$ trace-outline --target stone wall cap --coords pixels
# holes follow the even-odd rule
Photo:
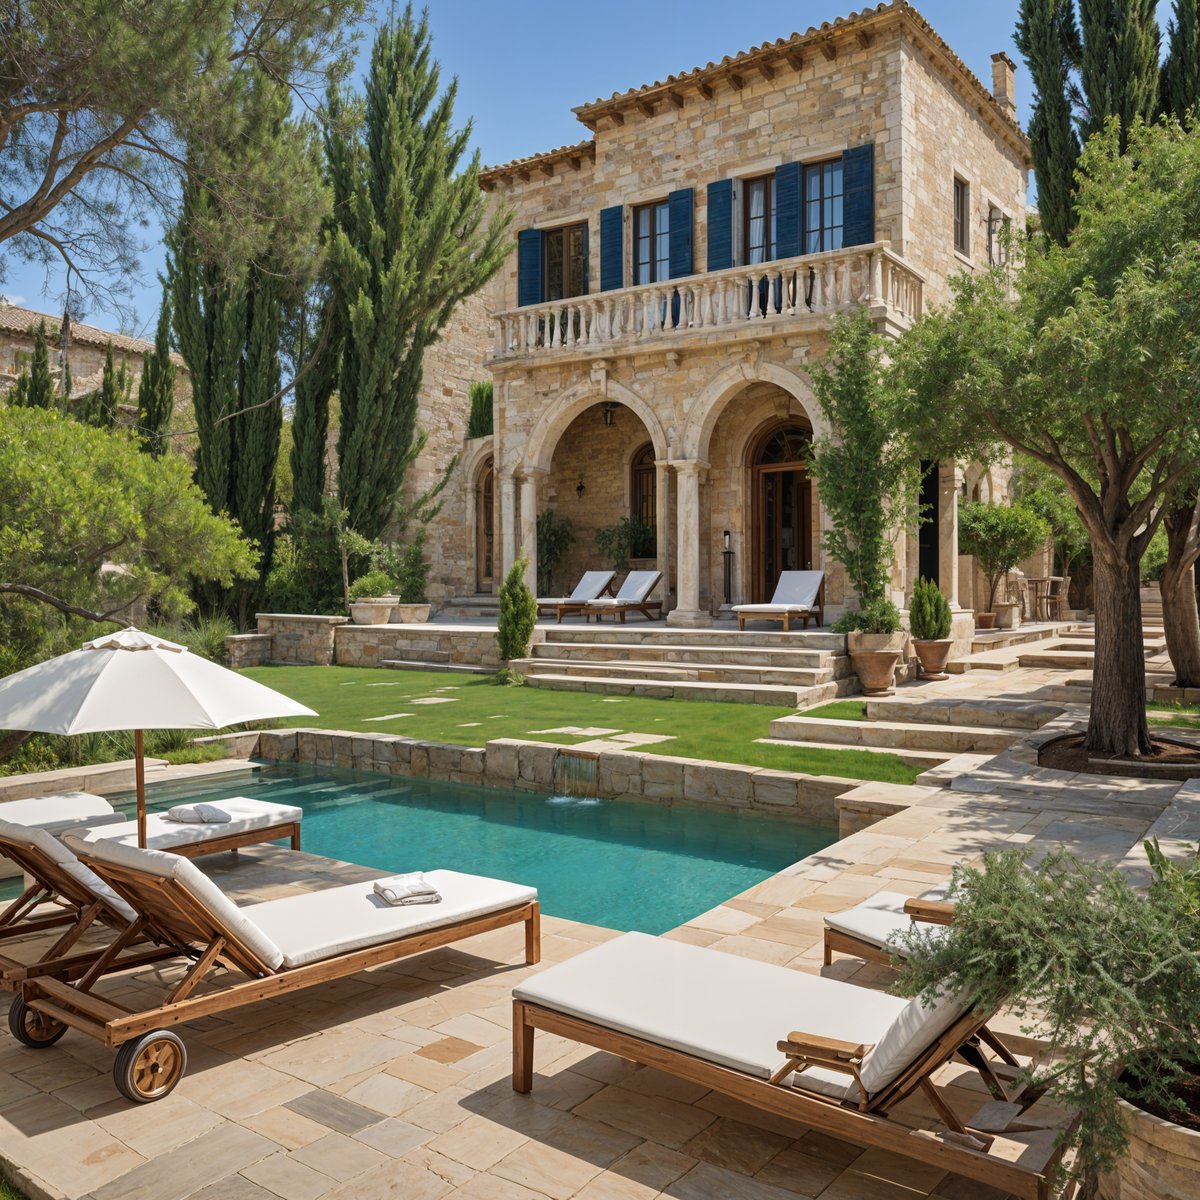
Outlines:
[[[315,615],[288,613],[255,613],[256,620],[263,619],[279,620],[325,624],[346,624],[350,619],[345,616]]]

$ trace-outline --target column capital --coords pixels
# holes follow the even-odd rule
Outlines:
[[[514,474],[523,482],[535,482],[547,478],[550,473],[548,469],[540,467],[533,466],[531,467],[522,467]]]
[[[672,466],[679,474],[686,475],[691,474],[702,475],[710,469],[710,464],[704,461],[683,459],[670,462],[666,465]]]

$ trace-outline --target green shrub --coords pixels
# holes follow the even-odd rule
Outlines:
[[[535,598],[526,584],[524,576],[528,565],[527,560],[522,555],[514,563],[505,577],[499,593],[499,616],[496,636],[501,658],[506,662],[526,656],[537,618],[537,607]]]
[[[896,633],[901,629],[901,619],[899,610],[892,601],[885,599],[878,599],[870,602],[861,609],[845,613],[832,627],[835,632],[840,633],[858,632],[868,634],[881,634],[888,635]]]
[[[539,595],[548,596],[552,594],[554,570],[573,539],[572,523],[569,518],[557,518],[552,507],[539,514],[537,521],[537,580]]]
[[[616,571],[628,571],[629,559],[649,557],[654,547],[655,533],[654,528],[636,518],[624,517],[614,525],[597,529],[595,535],[598,550],[613,566]]]
[[[942,640],[948,637],[952,626],[952,614],[949,604],[936,584],[920,577],[914,587],[910,604],[910,622],[912,637],[918,640]]]
[[[467,432],[468,439],[493,435],[493,383],[489,380],[472,382],[469,389],[470,411]]]
[[[349,597],[352,602],[368,597],[380,597],[394,594],[392,577],[385,571],[376,569],[368,572],[358,577],[350,584]]]
[[[190,652],[215,662],[222,662],[224,658],[224,643],[226,638],[237,632],[231,619],[226,614],[216,614],[212,616],[197,616],[181,623],[155,626],[152,631],[159,636],[187,647]]]
[[[401,602],[407,604],[423,604],[428,602],[427,592],[429,567],[423,556],[426,531],[422,527],[400,558],[396,574],[398,592]]]
[[[1022,561],[1043,547],[1050,533],[1049,523],[1023,504],[1007,506],[972,501],[963,503],[959,509],[959,531],[960,553],[975,556],[989,584],[989,611],[993,610],[1000,581]]]

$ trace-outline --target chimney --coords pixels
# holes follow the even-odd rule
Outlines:
[[[1007,115],[1015,121],[1017,113],[1015,98],[1014,79],[1016,66],[1006,53],[1000,52],[992,55],[992,90],[994,98]]]

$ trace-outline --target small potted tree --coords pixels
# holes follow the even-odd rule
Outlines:
[[[1200,1195],[1200,880],[1198,860],[1167,861],[1156,843],[1145,845],[1153,873],[1148,891],[1140,894],[1117,866],[1082,861],[1062,851],[1049,856],[1034,870],[1026,866],[1022,850],[986,854],[981,867],[956,869],[953,887],[955,914],[948,936],[917,925],[900,936],[906,962],[899,988],[910,995],[929,985],[963,990],[986,1005],[1002,1005],[1022,1022],[1024,1030],[1049,1045],[1041,1065],[1029,1070],[1029,1085],[1080,1115],[1065,1137],[1078,1152],[1077,1170],[1085,1195],[1112,1200],[1191,1200]]]
[[[1040,549],[1049,535],[1049,523],[1021,503],[1005,506],[979,502],[966,502],[959,506],[959,538],[960,552],[975,557],[988,582],[988,609],[976,614],[976,623],[980,629],[992,629],[996,623],[996,598],[1000,583],[1020,562]]]
[[[912,639],[923,677],[932,680],[946,680],[945,666],[953,643],[949,636],[952,625],[952,614],[949,604],[936,584],[919,577],[914,587],[909,608]]]
[[[393,581],[386,571],[374,569],[356,578],[350,585],[348,591],[350,614],[354,623],[361,625],[388,624],[393,606],[398,598],[393,593]]]
[[[397,597],[391,608],[391,620],[405,624],[428,622],[430,611],[427,592],[429,566],[423,555],[425,529],[421,528],[409,546],[400,557],[396,567]]]

